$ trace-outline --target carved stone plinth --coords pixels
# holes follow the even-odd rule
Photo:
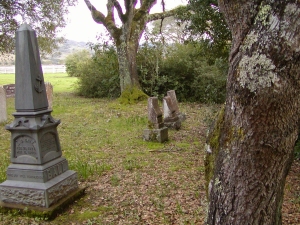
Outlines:
[[[26,182],[14,180],[7,180],[0,184],[0,189],[1,201],[4,203],[9,203],[33,206],[41,207],[45,207],[47,208],[58,201],[62,198],[78,189],[77,176],[77,172],[69,170],[44,183],[38,182]]]

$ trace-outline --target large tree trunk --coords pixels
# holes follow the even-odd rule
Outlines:
[[[281,224],[281,211],[285,181],[293,159],[293,148],[298,134],[300,111],[300,2],[296,0],[275,1],[270,0],[219,0],[220,9],[224,14],[232,33],[233,40],[230,58],[230,68],[227,83],[227,96],[225,106],[208,138],[207,145],[206,168],[206,177],[209,184],[209,204],[207,224],[259,224],[268,225]]]
[[[117,51],[119,66],[120,82],[121,92],[122,92],[127,88],[131,88],[135,87],[140,88],[138,77],[136,61],[137,50],[139,41],[137,40],[129,40],[131,41],[126,41],[120,43],[122,44],[117,45]]]

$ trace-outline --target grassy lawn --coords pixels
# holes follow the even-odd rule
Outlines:
[[[50,82],[53,86],[55,93],[69,92],[73,92],[76,84],[77,78],[73,77],[69,77],[66,73],[58,73],[54,74],[44,74],[44,79],[46,82]],[[15,75],[13,74],[0,74],[0,85],[10,84],[14,84],[15,82]]]
[[[204,183],[204,147],[206,132],[220,106],[216,105],[204,105],[193,103],[180,103],[180,110],[186,114],[187,118],[179,131],[169,130],[169,141],[163,144],[143,141],[142,137],[143,131],[147,126],[147,102],[142,102],[136,105],[121,106],[117,100],[101,99],[89,99],[76,96],[72,93],[76,79],[67,77],[63,74],[45,74],[45,80],[53,84],[54,88],[53,111],[52,116],[56,119],[61,119],[58,131],[64,157],[68,160],[70,169],[77,171],[79,175],[80,186],[87,187],[85,196],[70,206],[53,221],[43,221],[37,218],[29,218],[25,216],[17,216],[13,214],[0,214],[0,224],[123,224],[204,224],[207,205]],[[284,202],[283,224],[298,224],[293,220],[289,219],[289,214],[300,215],[300,185],[300,174],[295,172],[293,176],[288,179],[286,190],[286,198]],[[10,150],[10,133],[4,129],[4,125],[13,121],[14,99],[10,97],[7,102],[9,118],[7,123],[1,124],[2,128],[0,132],[0,183],[6,179],[5,174],[6,169],[9,164]],[[0,84],[3,84],[2,75],[0,75]],[[4,80],[4,83],[14,83],[9,80]],[[295,162],[297,169],[300,163]]]

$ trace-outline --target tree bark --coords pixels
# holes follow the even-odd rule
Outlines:
[[[275,1],[271,0],[219,0],[219,5],[232,32],[232,47],[229,60],[230,66],[227,82],[227,92],[226,103],[223,111],[219,116],[214,128],[210,132],[207,140],[206,171],[206,178],[208,183],[208,193],[209,203],[207,224],[259,224],[268,225],[281,224],[281,211],[285,181],[293,159],[294,154],[293,149],[298,133],[300,114],[300,2],[296,0]]]
[[[138,77],[136,61],[137,49],[136,43],[138,43],[139,42],[132,43],[128,41],[129,42],[124,42],[119,45],[117,45],[117,51],[119,66],[120,82],[121,92],[122,92],[127,88],[135,87],[140,88]]]

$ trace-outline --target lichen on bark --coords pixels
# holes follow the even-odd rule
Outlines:
[[[238,70],[238,77],[237,79],[243,88],[248,88],[252,92],[257,92],[258,89],[269,87],[273,85],[278,85],[279,79],[275,71],[275,67],[276,68],[271,59],[270,59],[264,54],[255,53],[251,56],[244,55],[239,63]]]

